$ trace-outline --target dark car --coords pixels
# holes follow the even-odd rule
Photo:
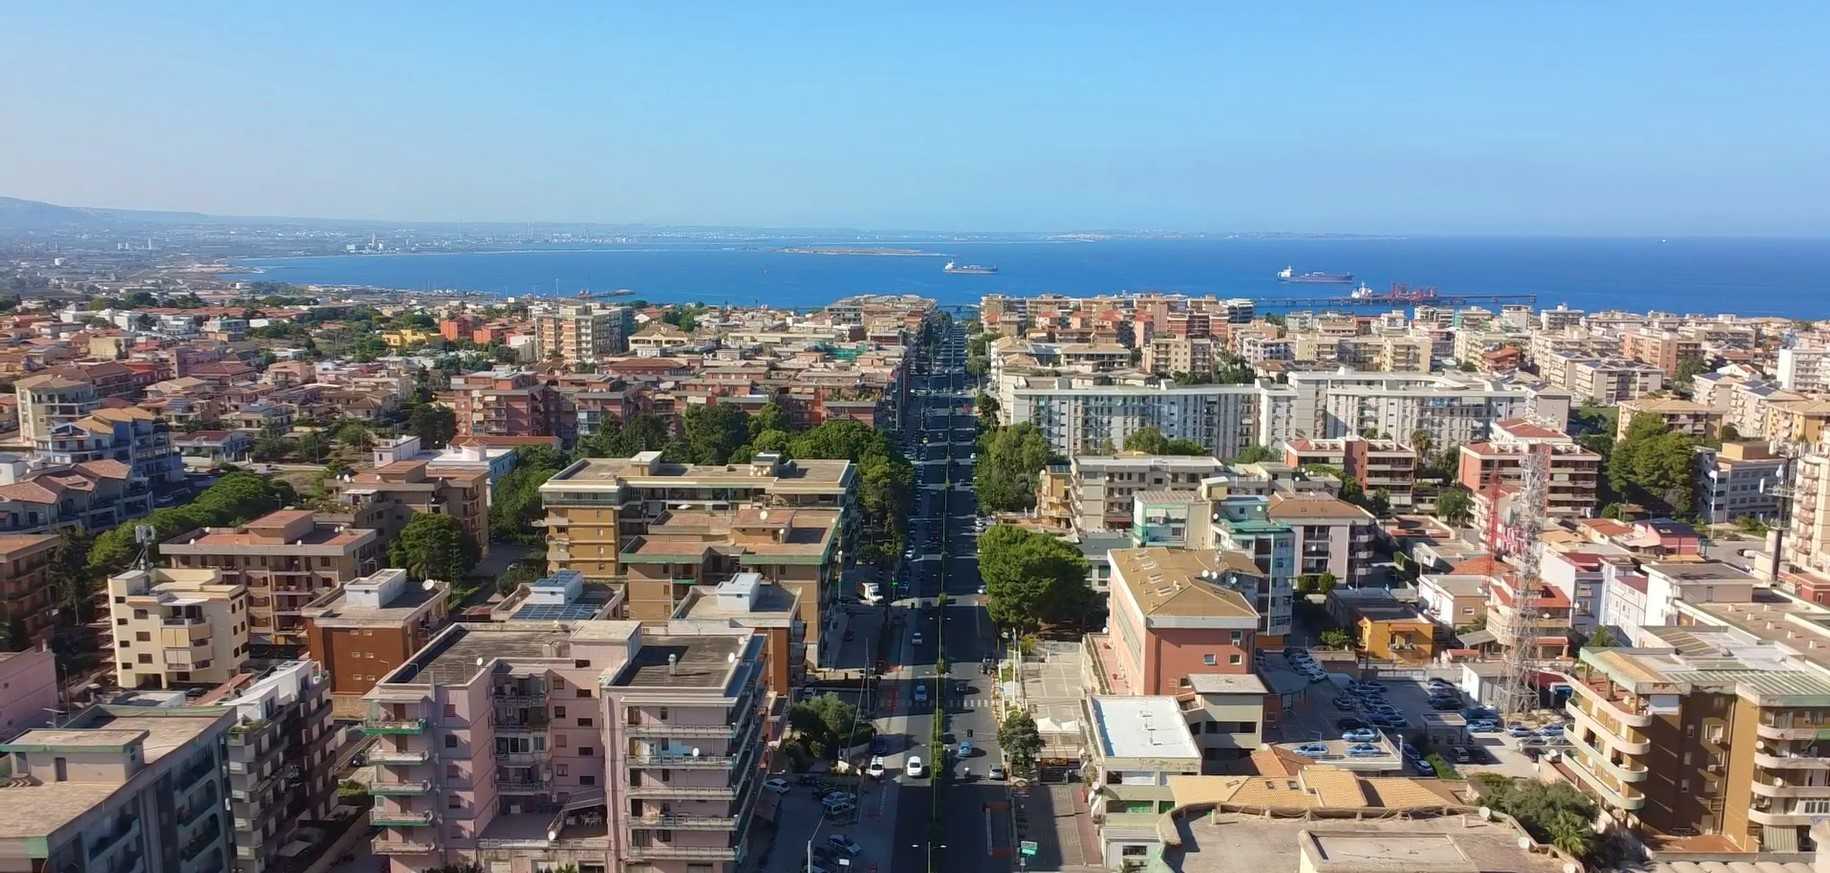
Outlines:
[[[1362,729],[1369,727],[1368,723],[1362,719],[1351,717],[1348,717],[1337,720],[1336,727],[1343,732]]]
[[[1347,711],[1351,711],[1355,709],[1356,705],[1350,697],[1344,695],[1333,698],[1333,706],[1338,710]]]

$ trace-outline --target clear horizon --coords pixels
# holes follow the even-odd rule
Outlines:
[[[14,10],[0,43],[16,75],[0,82],[13,130],[0,141],[0,194],[64,205],[401,223],[570,223],[911,232],[1035,233],[1109,229],[1134,232],[1621,237],[1733,236],[1815,238],[1830,235],[1830,113],[1813,110],[1830,75],[1830,12],[1808,4],[1776,4],[1747,9],[1629,3],[1525,10],[1437,4],[1393,10],[1323,5],[1131,15],[1103,6],[998,8],[926,5],[919,13],[846,8],[685,13],[667,6],[550,5],[537,17],[481,5],[422,10],[349,4],[301,9],[198,4],[174,8],[124,4]]]

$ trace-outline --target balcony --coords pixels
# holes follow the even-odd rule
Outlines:
[[[379,855],[405,855],[426,854],[436,851],[435,846],[427,842],[385,840],[377,839],[372,842],[370,849],[373,853]]]
[[[633,817],[629,819],[632,828],[645,829],[678,830],[705,830],[728,831],[736,830],[740,824],[737,816],[729,816],[656,815],[650,816]]]
[[[393,735],[420,735],[424,733],[426,728],[426,720],[422,718],[412,719],[392,720],[371,718],[364,721],[363,732],[370,734]]]
[[[1571,697],[1572,703],[1579,698],[1588,702],[1595,712],[1591,717],[1597,719],[1603,716],[1616,721],[1623,727],[1643,728],[1651,725],[1654,720],[1652,714],[1637,712],[1639,704],[1626,700],[1616,700],[1611,697],[1611,683],[1600,689],[1575,676],[1564,674],[1566,679],[1577,692],[1577,697]],[[1617,733],[1611,726],[1608,733]],[[1607,683],[1606,679],[1596,681]]]
[[[1582,756],[1567,756],[1563,759],[1568,765],[1570,771],[1577,774],[1584,787],[1601,797],[1605,803],[1614,808],[1627,811],[1635,811],[1645,807],[1645,795],[1637,789],[1615,782],[1611,776],[1598,773]]]
[[[731,786],[697,786],[693,787],[677,786],[666,783],[649,783],[628,786],[625,793],[630,797],[641,798],[645,797],[691,799],[732,799],[736,794]]]
[[[1830,769],[1830,757],[1821,757],[1813,755],[1785,754],[1774,754],[1756,751],[1754,755],[1754,760],[1757,766],[1769,769]]]
[[[421,765],[427,763],[430,755],[425,751],[419,750],[370,749],[366,757],[370,763],[389,765]]]
[[[674,737],[720,739],[729,739],[734,735],[735,727],[731,725],[679,725],[655,721],[645,721],[640,723],[632,723],[624,725],[624,734],[633,737]]]
[[[660,844],[652,844],[641,846],[631,846],[628,851],[631,858],[639,860],[683,859],[736,861],[739,857],[739,851],[734,847],[679,846]]]
[[[89,856],[92,860],[107,852],[135,830],[139,818],[123,818],[91,846]]]
[[[1807,740],[1830,739],[1830,725],[1823,726],[1803,724],[1789,724],[1775,723],[1770,719],[1762,719],[1756,726],[1757,737],[1773,740]]]
[[[1577,724],[1587,727],[1602,739],[1602,744],[1628,755],[1646,755],[1652,750],[1650,740],[1641,739],[1638,731],[1625,730],[1615,725],[1610,724],[1608,719],[1597,717],[1578,704],[1573,696],[1566,704],[1566,712],[1573,716]]]
[[[408,780],[392,782],[375,782],[370,784],[369,790],[372,795],[383,796],[418,796],[426,794],[430,791],[430,783],[422,780]]]
[[[1755,797],[1782,798],[1813,798],[1830,799],[1830,784],[1814,785],[1796,784],[1791,780],[1776,778],[1769,782],[1757,778],[1752,781],[1750,788]]]
[[[1649,772],[1645,766],[1626,759],[1618,763],[1611,761],[1607,754],[1593,745],[1582,740],[1578,731],[1566,728],[1565,735],[1568,741],[1585,755],[1589,763],[1607,772],[1622,783],[1632,783],[1643,782],[1648,778]]]
[[[639,753],[632,753],[625,758],[632,766],[653,767],[668,769],[728,769],[736,759],[727,755],[704,755],[694,756],[676,753],[659,754]]]
[[[432,824],[432,816],[431,812],[395,811],[371,810],[370,825],[381,827],[426,827]]]
[[[1822,813],[1808,813],[1798,812],[1792,809],[1764,810],[1751,807],[1748,811],[1749,821],[1759,825],[1782,826],[1808,826],[1823,818]]]

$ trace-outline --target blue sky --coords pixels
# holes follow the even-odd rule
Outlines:
[[[909,4],[898,12],[856,4],[537,4],[134,4],[41,4],[0,14],[0,194],[80,205],[409,220],[563,220],[981,230],[1136,229],[1615,235],[1748,234],[1830,236],[1830,10],[1805,3],[1362,3],[1162,4],[1154,15],[1102,5]]]

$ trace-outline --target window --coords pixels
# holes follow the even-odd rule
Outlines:
[[[1242,664],[1242,655],[1237,653],[1229,655],[1229,664],[1234,665],[1238,665]]]
[[[589,659],[575,659],[573,667],[582,669],[591,667],[591,663]]]
[[[569,766],[563,763],[555,763],[555,773],[557,776],[564,777],[568,775]]]
[[[458,745],[458,740],[455,734],[448,733],[444,735],[444,747],[448,749],[455,749]]]
[[[579,784],[582,786],[591,786],[595,785],[595,777],[592,775],[582,775],[579,778]]]
[[[577,723],[579,727],[592,727],[592,719],[588,717],[578,717]]]
[[[448,717],[455,717],[457,714],[457,709],[455,704],[449,703],[444,704],[444,714]]]
[[[1796,809],[1798,814],[1809,815],[1819,815],[1830,814],[1830,800],[1818,799],[1804,799],[1798,801]]]
[[[553,710],[553,716],[556,718],[566,718],[566,706],[555,706]]]
[[[446,772],[447,777],[455,779],[461,778],[461,771],[459,765],[452,763],[447,765]]]
[[[1178,679],[1178,687],[1191,687],[1191,682],[1188,676],[1183,676]]]
[[[593,747],[588,746],[578,747],[578,755],[584,757],[589,757],[593,755]]]
[[[1232,630],[1230,637],[1232,643],[1237,644],[1242,642],[1243,638],[1243,632],[1240,630]]]
[[[576,689],[575,696],[578,698],[591,698],[591,692],[587,689],[583,688]]]
[[[129,641],[125,640],[119,640],[116,647],[125,649],[129,647]]]
[[[561,733],[554,736],[554,744],[555,748],[566,748],[568,743],[568,738],[566,734]]]
[[[152,658],[150,654],[139,654],[136,659],[139,664],[152,664]]]
[[[461,796],[454,794],[448,797],[447,809],[463,809],[463,802]]]
[[[1216,666],[1218,662],[1217,655],[1213,654],[1205,654],[1203,657],[1203,662],[1205,666]]]

